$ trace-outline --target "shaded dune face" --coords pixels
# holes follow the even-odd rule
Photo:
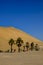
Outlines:
[[[30,42],[34,42],[36,45],[36,43],[40,45],[41,47],[43,44],[43,42],[35,38],[28,34],[27,34],[24,32],[18,29],[11,27],[0,27],[0,50],[6,50],[10,49],[10,47],[8,43],[11,38],[13,38],[15,40],[19,37],[21,37],[23,39],[24,43],[27,42],[32,43]],[[18,47],[15,45],[13,45],[14,50],[16,48]]]

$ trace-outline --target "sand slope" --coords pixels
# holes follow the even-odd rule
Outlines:
[[[43,42],[33,37],[28,34],[27,34],[24,32],[18,29],[11,27],[5,27],[7,28],[3,27],[0,27],[0,49],[5,50],[10,49],[10,47],[8,43],[8,42],[12,37],[15,41],[18,37],[20,37],[24,40],[24,44],[27,40],[29,43],[33,42],[38,44],[42,46],[43,44]],[[16,47],[15,45],[14,48]]]

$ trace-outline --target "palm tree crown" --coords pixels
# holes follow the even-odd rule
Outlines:
[[[18,52],[20,52],[20,48],[22,45],[23,41],[20,37],[18,38],[17,39],[16,43],[18,47]]]
[[[23,41],[20,37],[16,39],[18,40],[16,42],[18,46],[21,46],[23,42]]]

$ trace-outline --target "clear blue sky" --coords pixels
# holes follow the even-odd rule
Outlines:
[[[35,37],[43,41],[43,0],[0,0],[0,26],[8,26],[6,27],[10,26],[18,28],[22,30]]]

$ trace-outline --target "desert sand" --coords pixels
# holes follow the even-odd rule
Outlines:
[[[43,51],[27,51],[29,52],[24,52],[16,53],[18,52],[12,53],[0,53],[0,65],[43,65]]]

